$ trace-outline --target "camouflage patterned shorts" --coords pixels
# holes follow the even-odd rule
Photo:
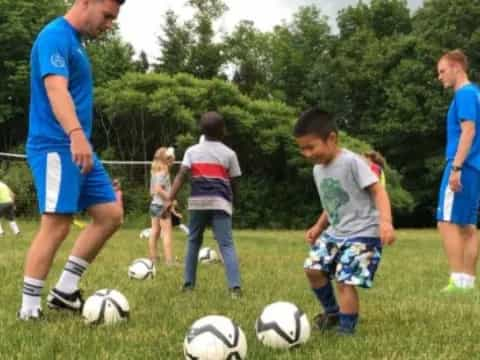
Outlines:
[[[309,255],[304,264],[305,269],[319,270],[326,273],[332,278],[341,283],[367,288],[372,286],[374,276],[380,261],[382,248],[379,238],[371,237],[362,237],[343,239],[337,239],[326,234],[322,234],[311,248]]]

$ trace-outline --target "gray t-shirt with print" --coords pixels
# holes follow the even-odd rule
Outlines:
[[[161,186],[163,190],[167,192],[167,193],[170,192],[171,188],[171,183],[169,174],[164,172],[159,172],[151,175],[150,187],[150,191],[152,194],[156,186]],[[163,199],[157,194],[153,194],[152,197],[152,202],[150,203],[157,205],[163,205]]]
[[[327,213],[330,226],[325,232],[329,235],[338,238],[363,237],[379,237],[379,225],[378,212],[370,192],[366,188],[379,180],[369,167],[366,161],[358,155],[346,149],[341,149],[336,158],[326,165],[319,164],[314,167],[313,172],[314,178],[323,208]]]

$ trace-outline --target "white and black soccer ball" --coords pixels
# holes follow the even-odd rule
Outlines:
[[[197,320],[190,328],[184,340],[184,351],[185,359],[190,360],[241,360],[246,359],[247,349],[246,337],[240,327],[227,317],[216,315],[210,315]]]
[[[82,312],[82,316],[87,324],[106,324],[110,325],[118,322],[127,320],[129,316],[129,303],[123,294],[116,290],[110,289],[103,289],[97,291],[85,301]]]
[[[151,235],[151,228],[146,228],[144,229],[140,232],[139,237],[142,239],[149,239]]]
[[[129,278],[134,279],[142,280],[154,277],[156,273],[156,269],[154,263],[150,259],[146,258],[140,258],[135,260],[134,260],[128,269],[128,274]]]
[[[215,250],[208,247],[204,247],[200,249],[198,256],[198,261],[202,263],[211,263],[219,261],[219,258],[217,253]]]
[[[294,304],[287,302],[276,302],[265,307],[257,320],[255,325],[257,338],[260,342],[269,347],[279,349],[288,349],[305,343],[310,338],[311,329],[309,321],[305,313]]]

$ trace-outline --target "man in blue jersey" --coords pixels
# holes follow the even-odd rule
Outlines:
[[[78,237],[59,280],[48,295],[47,303],[50,308],[71,310],[77,312],[82,309],[83,303],[78,284],[83,273],[94,259],[106,241],[116,230],[122,221],[122,210],[116,203],[111,180],[93,151],[90,141],[93,116],[93,85],[91,67],[86,51],[82,43],[82,36],[94,37],[111,28],[125,0],[75,0],[65,16],[55,19],[42,29],[35,41],[31,53],[31,93],[27,157],[34,179],[41,216],[40,228],[32,242],[26,258],[22,302],[18,317],[22,320],[38,319],[42,316],[40,295],[56,252],[69,232],[73,214],[85,209],[93,219]]]
[[[465,292],[474,289],[476,267],[479,247],[476,228],[480,194],[480,89],[469,81],[467,73],[468,69],[468,59],[461,50],[454,50],[444,54],[437,63],[438,78],[445,88],[453,88],[454,96],[449,108],[447,118],[447,129],[446,164],[439,193],[439,204],[437,210],[438,227],[441,234],[451,273],[449,283],[442,291],[449,292]]]

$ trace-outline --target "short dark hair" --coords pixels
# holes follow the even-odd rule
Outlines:
[[[314,107],[302,113],[296,123],[293,132],[295,137],[300,137],[308,135],[314,135],[318,136],[325,141],[332,132],[338,134],[338,128],[335,120],[331,114],[317,107]]]
[[[216,112],[212,111],[211,112],[207,112],[202,115],[200,121],[200,128],[202,133],[208,138],[220,139],[223,138],[224,134],[225,127],[224,120],[221,114]]]

